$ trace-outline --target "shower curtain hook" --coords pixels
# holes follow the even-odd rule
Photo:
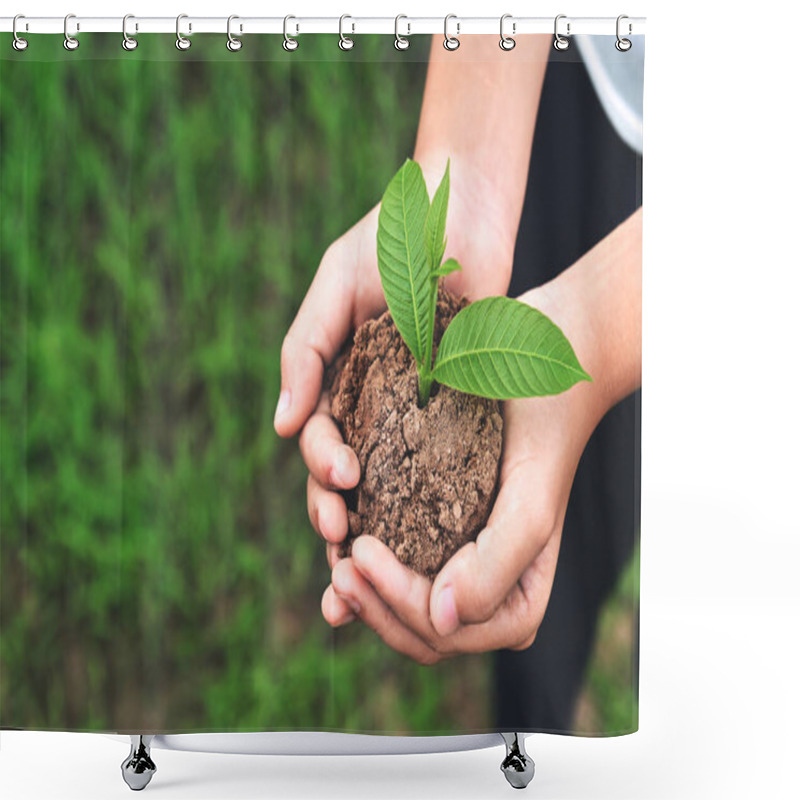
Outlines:
[[[68,23],[70,18],[76,18],[75,14],[70,13],[65,16],[64,21],[64,40],[63,44],[64,48],[70,51],[73,51],[77,49],[79,45],[78,39],[70,35],[68,31]],[[76,31],[80,31],[79,23],[76,23]]]
[[[242,41],[233,35],[231,29],[231,24],[234,19],[239,19],[238,15],[232,15],[228,17],[227,26],[227,34],[228,40],[226,45],[228,50],[232,52],[238,52],[242,47]],[[241,32],[241,25],[240,30]]]
[[[554,40],[553,45],[556,50],[560,51],[564,51],[568,49],[570,45],[569,39],[560,35],[558,30],[559,20],[568,18],[565,14],[560,14],[555,17],[554,30]],[[569,21],[567,23],[567,36],[571,35],[570,34],[571,25]]]
[[[394,45],[397,50],[402,51],[409,49],[410,44],[409,39],[404,37],[399,34],[399,21],[402,19],[409,19],[406,15],[402,14],[395,17],[395,40]],[[410,36],[410,23],[407,23],[407,36]]]
[[[284,18],[283,33],[284,37],[283,48],[287,51],[291,52],[296,50],[298,48],[299,44],[298,40],[288,34],[288,28],[287,28],[289,20],[294,20],[297,18],[292,15],[288,15]],[[296,31],[299,32],[299,25],[296,25]]]
[[[12,45],[15,50],[21,52],[28,48],[28,41],[25,39],[18,36],[17,31],[17,23],[18,19],[23,19],[26,17],[22,14],[18,14],[13,17],[12,30],[13,36]]]
[[[180,27],[181,19],[188,18],[188,14],[182,13],[177,16],[176,21],[176,48],[182,51],[188,50],[191,45],[191,40],[181,34]],[[190,22],[189,27],[191,33],[191,24]]]
[[[620,24],[623,19],[629,19],[628,15],[621,15],[617,18],[616,27],[616,36],[617,40],[615,44],[616,49],[621,52],[625,52],[631,49],[632,43],[630,39],[624,38],[621,37],[620,28]],[[632,27],[630,21],[628,24],[628,34],[632,34]]]
[[[512,14],[503,14],[500,20],[500,40],[499,45],[502,50],[507,51],[513,50],[516,43],[512,36],[509,36],[504,33],[504,24],[506,19],[512,19]],[[516,34],[516,24],[512,21],[512,33]]]
[[[135,18],[133,14],[128,14],[123,17],[122,30],[123,37],[121,45],[127,51],[131,51],[136,49],[138,45],[138,41],[127,34],[127,19]],[[136,28],[138,32],[138,22]]]
[[[451,51],[457,50],[460,45],[460,42],[457,36],[460,31],[460,23],[456,21],[456,36],[450,36],[448,32],[448,24],[450,19],[457,19],[457,15],[453,14],[447,14],[444,20],[444,38],[443,45],[446,50]]]
[[[339,24],[339,46],[341,50],[348,51],[352,49],[354,45],[354,40],[351,38],[344,35],[343,30],[343,24],[345,19],[353,19],[349,14],[345,14],[340,17]],[[351,23],[353,33],[355,30],[355,24]]]

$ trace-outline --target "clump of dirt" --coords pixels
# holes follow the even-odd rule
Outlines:
[[[360,485],[345,494],[350,530],[340,552],[348,556],[353,539],[363,533],[373,535],[391,548],[402,563],[431,579],[459,548],[476,537],[485,524],[494,501],[502,443],[502,419],[499,402],[468,395],[443,386],[435,386],[426,408],[418,408],[418,382],[415,362],[388,312],[357,329],[351,348],[335,364],[330,377],[332,414],[341,428],[345,441],[354,449],[362,468]],[[435,348],[446,326],[466,302],[440,290],[436,317]]]

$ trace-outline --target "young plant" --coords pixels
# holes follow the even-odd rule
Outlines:
[[[462,269],[455,259],[442,260],[446,245],[445,228],[449,195],[449,162],[431,203],[420,166],[408,159],[391,181],[383,197],[379,217],[377,240],[378,266],[385,298],[393,320],[416,362],[419,382],[419,406],[427,405],[433,383],[438,382],[465,393],[502,400],[557,394],[566,390],[579,381],[591,379],[581,366],[569,342],[560,329],[545,315],[520,301],[505,297],[491,297],[474,302],[458,312],[442,335],[434,365],[432,357],[434,327],[439,278]]]

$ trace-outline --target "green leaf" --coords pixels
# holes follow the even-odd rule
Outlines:
[[[560,329],[544,314],[519,301],[504,297],[492,297],[472,303],[458,313],[444,332],[438,351],[433,373],[436,381],[466,393],[498,399],[553,395],[564,391],[579,381],[591,379],[581,366],[569,342]]]
[[[395,324],[418,364],[423,363],[433,327],[431,302],[432,284],[424,237],[426,219],[429,209],[429,199],[420,166],[408,159],[391,181],[383,197],[379,214],[377,241],[378,265],[385,298]]]
[[[457,259],[450,258],[431,273],[432,277],[437,278],[446,276],[454,272],[463,270]]]
[[[432,270],[438,268],[441,263],[445,247],[445,230],[448,207],[450,183],[449,171],[450,163],[449,158],[444,175],[435,193],[425,221],[425,243]]]

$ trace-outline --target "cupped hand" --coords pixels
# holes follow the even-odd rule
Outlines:
[[[332,580],[323,598],[323,614],[330,625],[339,626],[357,617],[376,632],[387,645],[421,663],[430,664],[459,653],[480,652],[501,648],[522,649],[531,645],[541,624],[552,588],[566,506],[574,474],[585,440],[574,418],[575,398],[559,397],[508,401],[504,406],[504,445],[498,496],[485,528],[474,541],[459,549],[432,582],[402,565],[387,546],[367,534],[354,540],[351,558],[332,560]]]
[[[431,582],[403,566],[389,549],[369,535],[356,538],[348,559],[331,558],[332,580],[323,597],[323,615],[333,627],[359,617],[391,647],[427,665],[458,653],[527,647],[534,641],[550,598],[568,499],[577,466],[590,435],[607,410],[641,384],[641,259],[642,217],[641,208],[556,279],[519,298],[544,312],[562,327],[593,381],[580,383],[558,396],[511,401],[504,403],[504,442],[498,495],[487,524],[475,541],[459,549]]]
[[[275,414],[275,430],[284,438],[300,433],[300,449],[309,471],[307,494],[309,516],[314,528],[327,541],[329,561],[333,566],[338,545],[347,535],[347,513],[340,491],[356,486],[361,472],[356,455],[344,442],[330,414],[329,397],[322,390],[324,372],[354,329],[368,319],[378,316],[386,308],[377,265],[377,231],[379,207],[375,208],[328,248],[296,317],[284,340],[281,353],[281,391]],[[493,208],[485,193],[476,193],[471,183],[468,191],[461,190],[455,163],[451,165],[452,180],[447,230],[451,243],[444,256],[459,258],[465,270],[447,277],[446,288],[474,299],[493,294],[505,294],[510,279],[513,250],[513,238],[502,233],[501,206]],[[425,171],[429,191],[439,183],[445,167],[445,161]],[[465,166],[461,174],[469,174]]]
[[[641,243],[642,215],[640,209],[556,279],[519,298],[544,312],[563,329],[593,381],[581,382],[558,396],[504,402],[504,440],[498,494],[487,524],[475,540],[457,551],[432,582],[404,567],[390,550],[373,537],[362,536],[353,541],[352,558],[331,559],[332,580],[323,597],[323,615],[335,627],[358,616],[390,646],[426,665],[455,654],[505,648],[524,649],[534,641],[549,601],[569,494],[577,466],[589,437],[607,410],[641,384]]]

